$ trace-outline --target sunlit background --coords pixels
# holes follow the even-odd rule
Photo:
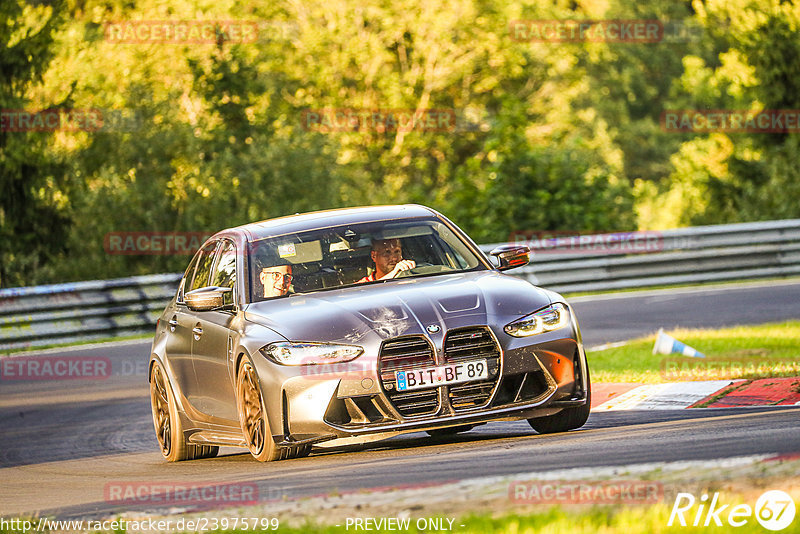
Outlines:
[[[513,232],[552,230],[603,232],[800,217],[800,178],[797,134],[729,131],[675,132],[664,127],[661,117],[668,110],[795,110],[800,108],[800,7],[791,2],[734,0],[666,2],[648,6],[634,0],[583,1],[430,0],[216,1],[172,0],[3,0],[0,4],[0,106],[4,114],[0,137],[0,287],[178,271],[189,261],[186,255],[108,255],[103,242],[108,233],[151,231],[212,232],[242,223],[309,210],[386,203],[422,203],[441,211],[481,243],[502,242]],[[513,21],[585,20],[656,20],[669,30],[657,41],[541,41],[512,35]],[[364,122],[352,128],[325,128],[309,123],[307,114],[322,110],[444,110],[455,119],[451,128],[385,128]],[[124,41],[124,25],[138,21],[216,23],[215,38],[199,42],[163,39],[150,32]],[[59,128],[15,125],[22,114],[59,109]],[[102,127],[86,125],[93,112],[102,115]]]

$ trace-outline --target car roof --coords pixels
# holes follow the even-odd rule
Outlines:
[[[421,205],[407,204],[409,205],[392,205],[346,208],[318,211],[281,217],[247,224],[219,232],[213,237],[219,237],[232,234],[242,236],[248,241],[256,241],[264,238],[347,224],[356,224],[387,220],[393,220],[410,218],[438,216],[436,211]]]

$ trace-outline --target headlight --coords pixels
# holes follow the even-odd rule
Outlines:
[[[345,362],[355,359],[363,353],[363,348],[357,346],[317,343],[277,342],[261,348],[262,353],[277,364],[294,366],[303,365],[314,365]]]
[[[569,312],[565,304],[560,303],[556,303],[515,321],[505,326],[504,331],[510,335],[517,337],[524,337],[536,335],[561,328],[569,324]]]

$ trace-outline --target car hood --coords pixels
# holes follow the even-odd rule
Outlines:
[[[270,328],[288,340],[362,344],[399,336],[446,331],[456,327],[488,324],[501,327],[511,321],[535,311],[551,303],[548,293],[523,280],[493,271],[473,272],[397,280],[301,295],[297,295],[251,304],[244,313],[247,320]]]

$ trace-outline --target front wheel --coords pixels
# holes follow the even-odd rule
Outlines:
[[[532,428],[541,434],[557,433],[579,428],[585,424],[589,416],[591,405],[591,386],[587,369],[586,400],[586,404],[581,406],[570,408],[565,408],[561,412],[548,416],[528,419],[528,422]]]
[[[240,363],[237,375],[236,390],[237,407],[242,431],[248,448],[255,459],[262,462],[274,461],[280,458],[280,451],[274,442],[266,416],[258,377],[252,364],[245,356]]]

